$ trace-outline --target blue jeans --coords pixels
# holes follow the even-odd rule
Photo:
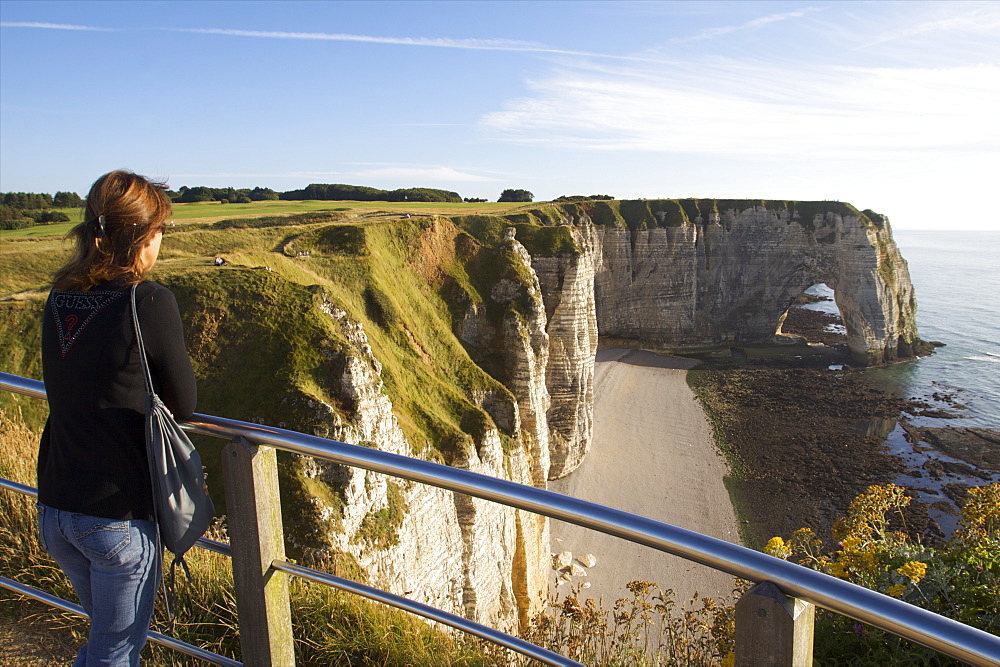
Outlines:
[[[80,650],[72,667],[104,665],[137,667],[140,663],[139,656],[145,644],[160,576],[157,551],[155,522],[143,520],[113,520],[59,510],[37,503],[42,544],[69,579],[91,623],[88,641]]]

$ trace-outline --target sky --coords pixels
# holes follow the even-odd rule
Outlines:
[[[301,188],[310,183],[342,183],[382,188],[433,187],[494,201],[505,188],[526,188],[542,201],[565,195],[608,194],[620,199],[697,197],[844,201],[888,215],[895,229],[1000,230],[1000,212],[991,205],[1000,175],[1000,2],[541,2],[252,2],[0,1],[0,191],[85,192],[98,175],[122,167],[180,186]]]

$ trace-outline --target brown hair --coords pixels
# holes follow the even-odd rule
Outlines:
[[[69,262],[54,274],[53,288],[66,291],[87,291],[93,286],[124,276],[126,285],[141,282],[146,272],[141,259],[141,251],[164,226],[171,213],[171,204],[164,191],[166,186],[126,170],[116,170],[102,176],[92,186],[87,197],[83,222],[72,229],[67,238],[75,239],[75,249]]]

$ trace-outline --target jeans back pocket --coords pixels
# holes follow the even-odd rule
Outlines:
[[[72,514],[72,523],[75,542],[80,549],[89,556],[110,560],[131,544],[130,527],[128,521],[122,520],[114,520],[81,514]]]

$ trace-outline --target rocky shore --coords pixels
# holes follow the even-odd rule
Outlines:
[[[775,535],[787,536],[800,527],[811,527],[820,535],[828,534],[828,528],[846,509],[850,501],[870,485],[892,481],[903,469],[902,461],[883,448],[884,432],[870,424],[895,420],[904,404],[869,385],[855,369],[775,368],[753,367],[692,371],[692,383],[734,468],[729,488],[741,515],[742,526],[747,544],[758,547]]]
[[[828,538],[830,525],[845,513],[851,500],[872,484],[896,483],[907,487],[913,499],[904,518],[907,530],[930,544],[946,538],[970,485],[1000,481],[1000,430],[941,426],[941,418],[959,417],[962,406],[944,396],[905,399],[893,396],[867,380],[862,369],[850,366],[837,315],[792,307],[781,329],[787,345],[748,350],[735,348],[725,357],[705,355],[702,365],[691,372],[689,379],[715,430],[715,437],[733,465],[728,487],[738,509],[745,542],[759,548],[772,536],[785,536],[805,526]],[[899,423],[906,440],[890,447],[886,440]]]

